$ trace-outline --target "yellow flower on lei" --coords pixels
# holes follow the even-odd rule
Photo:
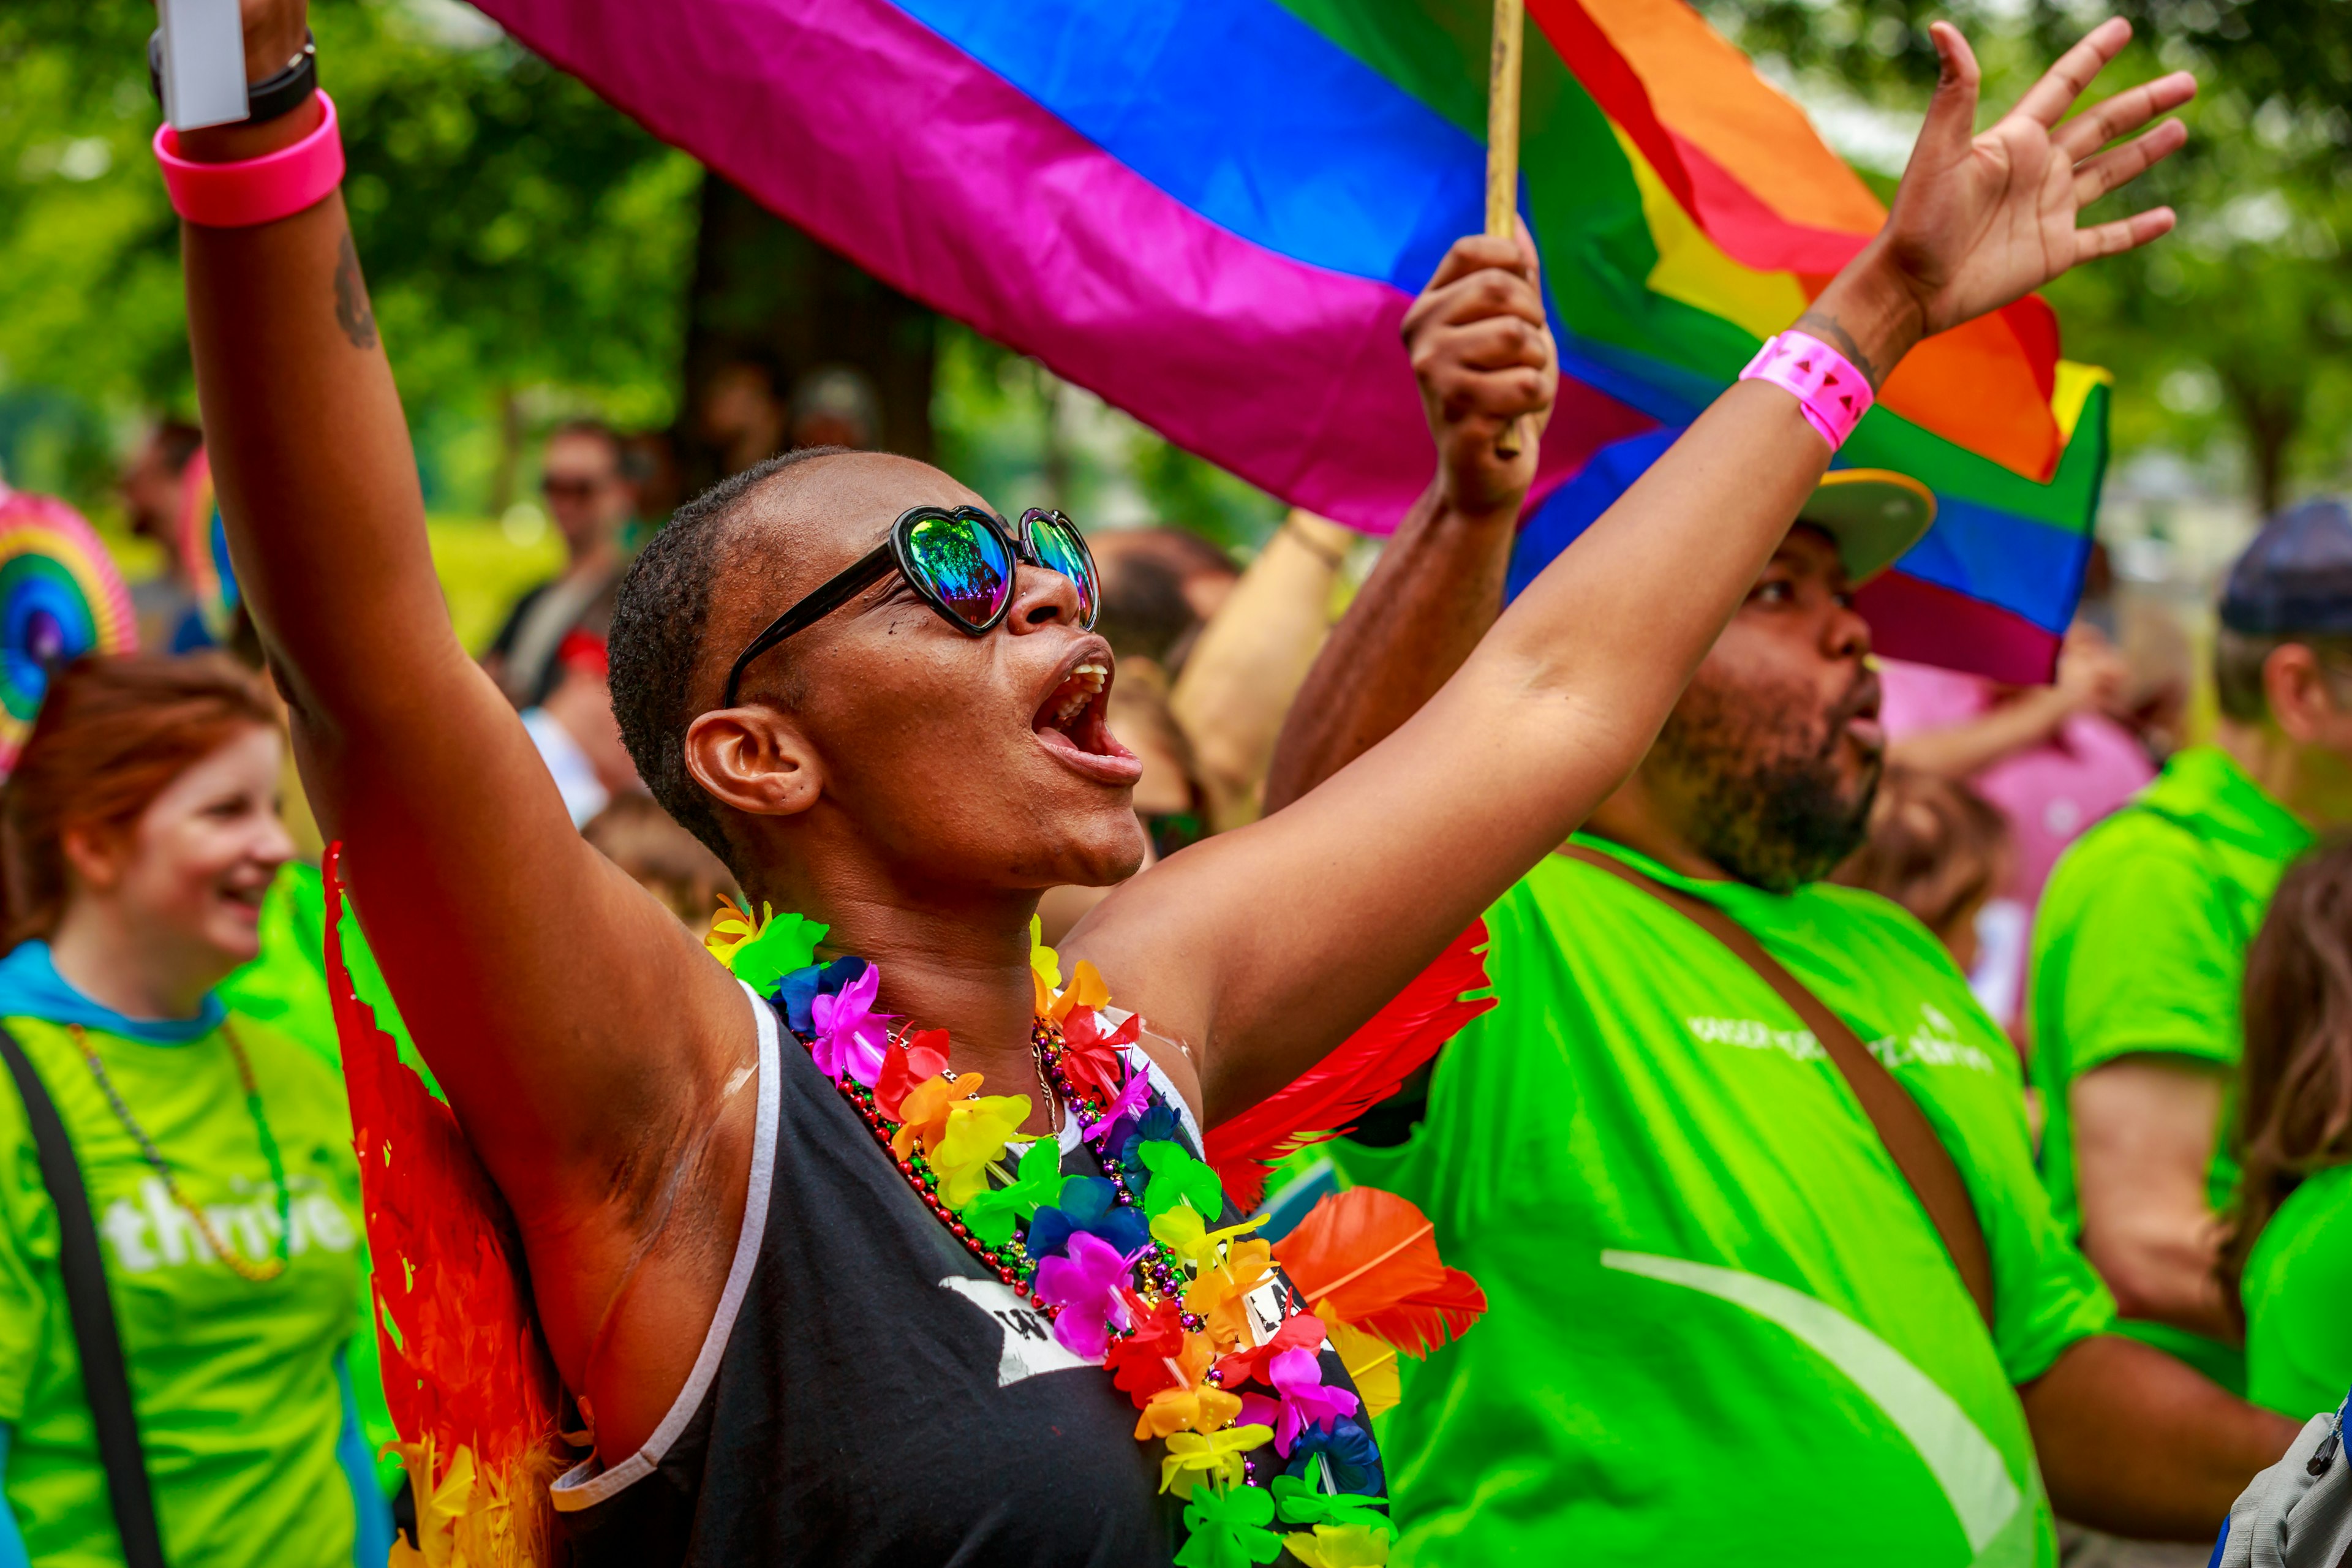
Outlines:
[[[1255,1342],[1242,1299],[1267,1280],[1271,1264],[1270,1245],[1262,1238],[1254,1238],[1228,1247],[1223,1263],[1213,1268],[1203,1268],[1187,1288],[1183,1299],[1185,1310],[1205,1318],[1212,1339],[1222,1347]]]
[[[907,1092],[900,1106],[901,1125],[892,1136],[891,1146],[895,1158],[906,1160],[919,1145],[927,1155],[934,1152],[944,1138],[955,1103],[971,1098],[984,1080],[984,1075],[973,1072],[950,1080],[944,1072],[931,1077]]]
[[[1242,1412],[1241,1397],[1211,1385],[1200,1384],[1192,1387],[1163,1389],[1155,1394],[1142,1410],[1134,1434],[1139,1440],[1167,1436],[1179,1432],[1213,1433],[1233,1421]]]
[[[1292,1531],[1282,1538],[1290,1553],[1307,1568],[1384,1568],[1390,1557],[1388,1538],[1363,1525],[1335,1526],[1319,1524],[1311,1531]]]
[[[988,1167],[1002,1158],[1006,1145],[1030,1114],[1032,1101],[1024,1094],[958,1100],[950,1107],[945,1132],[929,1152],[930,1166],[938,1179],[940,1200],[952,1209],[961,1209],[986,1185]]]
[[[1059,957],[1055,950],[1042,942],[1042,917],[1033,916],[1030,927],[1032,942],[1031,965],[1035,994],[1035,1012],[1040,1016],[1047,1016],[1055,993],[1060,986]]]
[[[735,952],[758,936],[761,922],[723,893],[719,896],[719,908],[704,940],[705,946],[720,963],[731,969]]]
[[[1363,1402],[1366,1418],[1376,1416],[1395,1406],[1402,1397],[1397,1350],[1372,1335],[1330,1317],[1324,1320],[1327,1334]]]
[[[1208,1434],[1179,1430],[1166,1438],[1168,1453],[1162,1461],[1162,1493],[1172,1489],[1181,1476],[1197,1470],[1213,1485],[1232,1488],[1245,1481],[1244,1458],[1249,1452],[1271,1441],[1274,1430],[1262,1423],[1226,1428]]]
[[[1181,1204],[1150,1220],[1150,1233],[1154,1239],[1171,1248],[1197,1272],[1205,1272],[1217,1265],[1221,1248],[1265,1223],[1262,1215],[1220,1230],[1208,1231],[1200,1214],[1186,1204]]]

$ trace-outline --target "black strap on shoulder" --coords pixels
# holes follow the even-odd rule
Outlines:
[[[43,1181],[59,1222],[61,1275],[78,1351],[84,1389],[93,1416],[98,1447],[128,1568],[166,1568],[121,1342],[88,1195],[69,1138],[58,1110],[23,1048],[5,1026],[0,1026],[0,1051],[24,1102]]]
[[[1895,1164],[1921,1204],[1961,1281],[1989,1327],[1994,1322],[1994,1283],[1987,1240],[1971,1196],[1955,1161],[1916,1101],[1842,1018],[1767,952],[1754,935],[1714,904],[1655,879],[1613,857],[1572,842],[1560,852],[1624,881],[1687,918],[1752,969],[1804,1022],[1849,1085]]]

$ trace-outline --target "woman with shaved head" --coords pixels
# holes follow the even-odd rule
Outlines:
[[[199,385],[240,583],[292,708],[304,773],[408,1022],[519,1227],[545,1343],[593,1433],[593,1454],[555,1494],[583,1562],[1166,1563],[1189,1531],[1254,1562],[1272,1559],[1270,1477],[1286,1522],[1379,1538],[1337,1495],[1379,1489],[1357,1394],[1281,1304],[1241,1331],[1213,1279],[1254,1244],[1204,1234],[1196,1131],[1261,1102],[1315,1066],[1580,822],[1633,766],[1876,384],[1914,342],[2170,226],[2166,211],[2078,229],[2075,211],[2180,143],[2169,123],[2101,153],[2189,92],[2173,78],[2059,121],[2128,30],[2111,23],[2074,50],[2004,120],[1973,136],[1977,67],[1956,31],[1937,26],[1947,72],[1888,225],[1763,361],[1505,615],[1468,665],[1414,720],[1289,810],[1172,857],[1102,903],[1064,943],[1058,1001],[1033,967],[1029,924],[1043,889],[1126,879],[1145,848],[1129,797],[1138,764],[1101,721],[1113,672],[1083,541],[1058,514],[1003,517],[946,472],[884,454],[798,453],[740,474],[683,509],[632,570],[611,637],[613,698],[637,767],[661,802],[721,855],[751,898],[825,928],[771,1005],[711,960],[662,906],[578,838],[513,711],[457,644],[436,583],[406,428],[332,180],[286,195],[255,160],[333,135],[321,104],[178,139],[187,280]],[[1541,430],[1558,374],[1528,242],[1457,243],[1403,323],[1438,456],[1428,504],[1464,531],[1510,526],[1535,470],[1537,440],[1496,453],[1507,426]],[[245,0],[250,75],[275,73],[303,39],[303,0]],[[244,181],[252,200],[230,215],[186,193]]]

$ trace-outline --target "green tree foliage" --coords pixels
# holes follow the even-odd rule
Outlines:
[[[2154,247],[2073,273],[2050,290],[2064,323],[2068,356],[2105,364],[2118,374],[2115,427],[2121,451],[2151,445],[2234,458],[2254,503],[2268,511],[2299,489],[2342,484],[2352,472],[2352,276],[2343,243],[2352,232],[2352,7],[2334,0],[2122,0],[2111,8],[2134,19],[2139,37],[2103,85],[2115,88],[2182,67],[2199,73],[2200,98],[2182,116],[2193,132],[2189,149],[2090,216],[2168,203],[2181,214],[2180,231]],[[1937,72],[1927,24],[1946,16],[1968,31],[1987,68],[1986,101],[2001,105],[2108,7],[1891,0],[1707,0],[1708,15],[1752,52],[1807,88],[1854,96],[1874,107],[1916,112]]]
[[[311,0],[322,79],[345,121],[346,200],[436,506],[477,509],[513,486],[512,460],[521,437],[562,413],[591,409],[628,426],[666,426],[678,415],[702,178],[700,167],[451,0]],[[13,481],[99,503],[131,425],[151,411],[194,415],[174,222],[145,145],[159,117],[146,81],[144,47],[152,7],[122,0],[6,0],[0,4],[0,461]],[[1050,376],[960,327],[943,334],[934,411],[942,460],[1009,506],[1049,497],[1088,515],[1146,516],[1196,528],[1230,545],[1256,543],[1281,512],[1271,499],[1118,416],[1101,414],[1073,439]]]
[[[505,41],[459,7],[389,0],[316,0],[311,9],[324,82],[344,117],[350,168],[345,197],[432,484],[444,464],[478,469],[491,461],[505,395],[532,385],[636,425],[667,422],[672,411],[700,170],[566,76]],[[145,143],[158,118],[144,76],[150,6],[82,0],[12,0],[0,9],[0,387],[40,387],[69,395],[83,409],[194,411],[173,222]],[[18,476],[89,491],[101,451],[76,450],[61,476]]]

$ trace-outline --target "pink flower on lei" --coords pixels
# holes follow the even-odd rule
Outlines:
[[[1129,1282],[1129,1268],[1145,1248],[1126,1256],[1090,1233],[1080,1231],[1070,1235],[1063,1254],[1039,1258],[1034,1279],[1035,1292],[1045,1301],[1061,1309],[1053,1327],[1055,1339],[1075,1355],[1096,1364],[1103,1363],[1109,1348],[1109,1331],[1115,1322],[1124,1328],[1129,1318],[1119,1290]]]
[[[1268,1369],[1270,1380],[1282,1399],[1275,1439],[1277,1452],[1287,1458],[1297,1439],[1308,1426],[1329,1429],[1339,1416],[1354,1415],[1360,1403],[1355,1395],[1343,1389],[1325,1388],[1318,1356],[1313,1350],[1298,1349],[1285,1352],[1272,1358]]]
[[[1148,1073],[1130,1064],[1122,1089],[1105,1109],[1101,1117],[1087,1127],[1083,1136],[1087,1139],[1099,1143],[1108,1137],[1121,1117],[1131,1113],[1139,1116],[1148,1107],[1150,1089]]]
[[[887,1047],[888,1016],[877,1014],[871,1009],[878,989],[878,969],[870,964],[836,995],[817,994],[811,1003],[815,1037],[811,1050],[816,1067],[838,1084],[845,1074],[870,1089],[877,1083]]]

